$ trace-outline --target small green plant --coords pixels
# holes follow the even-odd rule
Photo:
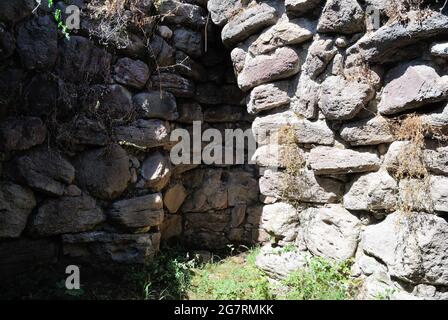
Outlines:
[[[350,273],[351,261],[339,262],[329,261],[318,257],[314,257],[309,260],[306,267],[291,274],[283,283],[287,288],[285,295],[281,298],[289,300],[345,300],[353,298],[356,284],[350,277]]]
[[[60,9],[55,9],[54,14],[53,12],[53,17],[57,24],[58,29],[61,30],[62,33],[68,40],[70,37],[69,31],[67,27],[63,22],[62,19],[62,13]],[[47,4],[49,9],[53,8],[54,4],[54,0],[47,0]],[[38,2],[39,4],[41,3],[39,2]]]
[[[192,285],[189,296],[192,299],[219,300],[264,300],[273,298],[270,292],[269,283],[266,276],[255,265],[255,259],[260,250],[255,249],[248,252],[246,257],[238,256],[230,257],[218,262],[207,264],[201,268],[196,270],[192,281]]]

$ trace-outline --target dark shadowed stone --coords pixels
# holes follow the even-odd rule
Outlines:
[[[63,78],[74,83],[102,83],[109,79],[111,67],[111,55],[104,49],[96,47],[89,39],[78,36],[71,36],[70,40],[64,39],[61,49],[59,68],[59,75]]]
[[[179,116],[177,110],[177,106],[175,97],[171,93],[167,92],[151,91],[153,92],[145,92],[137,94],[133,98],[133,103],[135,108],[138,113],[142,115],[146,118],[157,118],[171,121],[176,120]]]
[[[210,12],[212,21],[219,26],[224,26],[231,17],[232,17],[242,9],[242,0],[209,0],[207,4],[208,10]]]
[[[133,60],[129,58],[123,58],[118,60],[114,67],[114,77],[115,81],[121,84],[129,86],[134,88],[141,89],[144,87],[150,76],[149,71],[149,67],[143,62],[139,60]]]
[[[76,170],[76,180],[83,189],[88,190],[91,195],[100,199],[109,200],[113,199],[121,195],[124,190],[126,189],[131,178],[129,167],[129,157],[124,149],[117,145],[110,146],[85,152],[79,156],[75,163]]]
[[[178,49],[195,58],[201,57],[203,53],[204,47],[203,49],[203,44],[202,33],[191,30],[185,29],[178,29],[174,31],[173,40],[174,46]]]
[[[181,51],[176,51],[176,61],[174,66],[170,68],[167,68],[167,71],[180,74],[185,77],[198,81],[205,81],[207,78],[207,71],[203,66],[192,59],[187,55]]]
[[[31,15],[32,11],[37,5],[34,0],[13,0],[9,1],[0,1],[0,21],[9,23],[14,24],[30,15]]]
[[[13,279],[17,279],[13,276],[32,270],[37,266],[43,264],[48,264],[53,262],[57,259],[58,248],[55,242],[48,240],[39,240],[20,239],[12,241],[4,242],[0,244],[0,279],[7,281]]]
[[[322,0],[285,0],[285,4],[287,12],[296,15],[301,15],[306,13],[314,9],[320,4],[321,4]]]
[[[190,123],[190,124],[194,121],[203,121],[203,114],[201,105],[195,102],[186,102],[178,105],[179,117],[179,119],[177,119],[177,122],[182,123]]]
[[[161,225],[164,217],[162,194],[151,194],[136,198],[123,200],[113,203],[108,213],[113,222],[125,228],[136,229],[144,229],[139,231],[149,230],[150,227],[159,226]]]
[[[4,25],[3,27],[0,23],[0,58],[1,60],[9,58],[14,52],[16,47],[15,39],[12,33],[9,32],[5,30]]]
[[[61,125],[58,134],[58,140],[66,144],[73,145],[94,145],[102,146],[107,143],[108,139],[106,128],[101,122],[90,119],[83,115],[81,115],[76,117],[70,122]]]
[[[22,118],[9,118],[0,123],[0,149],[7,150],[26,150],[32,147],[43,143],[46,137],[47,130],[41,119],[34,117],[26,117]]]
[[[0,238],[15,238],[20,236],[26,226],[28,217],[36,204],[35,198],[31,190],[25,188],[19,185],[7,182],[0,182]]]
[[[317,31],[323,33],[334,33],[351,34],[363,31],[365,28],[365,22],[363,9],[356,0],[328,0],[324,8],[317,27]]]
[[[132,115],[134,110],[132,102],[132,94],[124,87],[120,85],[112,85],[108,87],[107,92],[100,101],[99,112],[110,118],[117,120],[125,120],[130,119]]]
[[[175,62],[175,51],[161,36],[155,35],[150,43],[150,53],[152,58],[156,60],[158,66],[161,67],[172,66]]]
[[[39,207],[36,215],[31,218],[30,227],[31,234],[38,236],[49,236],[67,233],[76,233],[91,230],[99,224],[105,221],[105,216],[100,208],[96,206],[95,200],[86,194],[78,197],[69,197],[65,196],[58,199],[47,200]]]
[[[49,69],[55,64],[58,52],[57,47],[57,29],[56,25],[50,17],[46,16],[41,16],[28,21],[19,27],[17,38],[17,50],[21,58],[23,65],[28,69]]]
[[[150,88],[153,90],[162,90],[167,91],[171,93],[176,97],[185,98],[189,98],[194,96],[195,92],[195,86],[193,82],[187,79],[175,74],[165,73],[160,73],[159,75],[155,75],[151,77],[151,84]]]
[[[17,167],[17,174],[20,178],[24,182],[34,189],[52,195],[62,195],[66,186],[73,182],[75,175],[75,169],[59,152],[52,150],[47,147],[43,147],[31,151],[17,159],[15,163]]]
[[[177,24],[190,26],[195,28],[199,28],[205,25],[206,21],[207,13],[205,9],[199,6],[193,4],[172,0],[165,0],[161,2],[159,10],[159,14],[165,15],[164,22],[171,24]]]
[[[161,191],[169,182],[170,178],[172,174],[172,167],[171,162],[169,157],[162,153],[158,151],[151,153],[143,162],[141,174],[144,181],[144,185],[148,188],[157,192]]]
[[[3,117],[9,114],[12,114],[16,106],[18,101],[18,97],[22,96],[23,81],[25,76],[25,72],[20,69],[7,69],[0,72],[0,117]]]
[[[133,146],[140,148],[152,148],[165,145],[169,143],[169,127],[165,122],[158,120],[146,120],[140,119],[129,125],[118,127],[114,129],[115,139],[124,145]]]
[[[161,233],[141,234],[123,234],[109,233],[98,231],[85,233],[62,235],[64,255],[74,258],[81,259],[88,262],[92,261],[121,263],[128,264],[133,264],[137,263],[142,264],[153,258],[155,254],[159,251]]]
[[[31,81],[25,89],[24,96],[24,102],[25,104],[23,112],[26,114],[34,116],[42,116],[49,115],[56,108],[58,95],[58,84],[47,76],[38,74]]]
[[[245,95],[237,86],[233,85],[223,85],[219,86],[212,83],[206,83],[197,85],[196,96],[196,101],[202,104],[215,105],[221,104],[238,105],[243,105]]]
[[[225,105],[219,106],[212,106],[207,108],[204,112],[204,121],[214,123],[236,122],[245,121],[249,121],[249,117],[243,108],[237,106]]]

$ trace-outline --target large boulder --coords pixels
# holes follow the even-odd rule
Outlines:
[[[302,226],[304,234],[303,235],[307,248],[315,255],[334,260],[343,261],[354,257],[358,243],[361,230],[361,223],[359,219],[339,205],[330,205],[320,208],[310,208],[301,213],[300,218],[300,222]]]
[[[422,65],[401,65],[390,71],[385,88],[378,108],[381,114],[388,115],[399,113],[406,110],[413,109],[432,103],[441,101],[448,100],[448,77],[440,77],[432,66]]]
[[[206,3],[209,13],[210,11],[211,18],[214,23],[219,26],[224,26],[230,18],[234,16],[237,13],[243,8],[243,4],[241,0],[211,0]]]
[[[20,236],[26,226],[28,217],[33,209],[36,205],[36,201],[32,191],[23,187],[22,186],[7,182],[0,182],[0,238],[15,238]]]
[[[58,52],[57,43],[57,26],[49,16],[41,16],[28,21],[21,25],[18,30],[17,39],[17,49],[23,64],[26,68],[31,70],[38,69],[50,69],[56,62]]]
[[[446,246],[448,234],[448,222],[441,217],[432,214],[413,212],[415,213],[407,214],[397,212],[387,217],[382,223],[367,227],[363,234],[363,249],[365,253],[376,258],[386,264],[390,275],[408,283],[423,283],[444,286],[448,285],[448,260]]]
[[[322,0],[285,0],[286,11],[290,14],[298,15],[302,15],[314,9],[319,5],[321,4]]]
[[[257,3],[256,5],[250,6],[239,11],[224,27],[222,31],[222,40],[226,46],[230,47],[244,40],[255,33],[266,27],[273,25],[277,20],[277,13],[275,8],[267,3]]]
[[[178,183],[168,189],[165,193],[163,199],[163,203],[170,213],[177,213],[180,208],[184,202],[188,194],[187,191],[182,184]]]
[[[246,91],[261,84],[290,77],[298,73],[300,70],[299,56],[295,50],[287,47],[282,47],[268,54],[260,55],[248,60],[238,77],[238,86],[244,91]]]
[[[120,58],[114,66],[114,79],[117,83],[138,89],[142,89],[145,85],[149,78],[150,74],[148,65],[143,62],[144,61],[129,59],[131,58]]]
[[[277,203],[273,204],[264,206],[261,219],[261,227],[272,237],[277,241],[282,241],[283,243],[295,241],[298,233],[299,219],[299,213],[296,208],[289,204],[285,203]]]
[[[142,174],[143,182],[144,186],[154,191],[158,192],[165,188],[169,182],[172,172],[172,168],[170,160],[166,155],[158,151],[157,151],[150,154],[144,161],[142,165],[141,176]]]
[[[270,110],[275,108],[287,106],[290,102],[290,98],[288,95],[288,82],[275,82],[277,83],[272,83],[258,86],[253,89],[248,97],[248,102],[247,104],[249,114],[256,114],[260,112]]]
[[[164,22],[169,24],[182,25],[186,25],[195,28],[200,28],[206,24],[207,16],[206,10],[200,6],[197,5],[174,0],[165,0],[160,2],[160,6],[158,9],[158,13],[164,17]]]
[[[22,118],[9,118],[0,123],[0,149],[7,150],[26,150],[32,147],[43,143],[47,134],[47,130],[41,119],[36,117],[26,117]]]
[[[112,145],[107,147],[91,150],[82,154],[77,158],[75,163],[76,171],[76,180],[80,187],[88,191],[91,195],[103,200],[111,200],[121,195],[124,190],[126,189],[131,178],[129,167],[129,158],[125,150],[121,147],[117,145]]]
[[[365,172],[376,171],[379,169],[381,163],[377,154],[369,152],[362,152],[346,149],[326,147],[318,147],[311,150],[309,158],[309,162],[311,169],[313,169],[317,175],[334,174],[341,174]]]
[[[386,118],[379,116],[375,116],[377,117],[365,119],[358,121],[345,124],[341,127],[340,135],[344,140],[348,142],[353,146],[358,146],[375,145],[391,143],[395,140],[392,130],[391,125]]]
[[[129,234],[125,234],[109,233],[101,231],[95,231],[77,234],[66,234],[62,236],[63,244],[63,254],[72,258],[80,259],[84,261],[97,261],[103,263],[142,264],[149,261],[147,259],[152,259],[159,250],[161,233]]]
[[[174,30],[173,40],[174,46],[178,49],[184,52],[188,55],[194,58],[199,58],[203,55],[204,47],[202,32],[198,32],[184,28]]]
[[[373,98],[375,93],[373,89],[370,85],[353,81],[349,81],[339,76],[332,76],[323,81],[319,103],[319,108],[328,120],[349,120],[355,117],[360,112],[362,108],[366,107],[368,102]]]
[[[56,151],[44,147],[30,151],[17,159],[15,163],[17,167],[17,174],[20,180],[23,181],[35,190],[49,194],[59,196],[63,194],[66,186],[72,183],[75,177],[75,170],[71,163],[65,159],[63,155]]]
[[[77,233],[91,230],[107,219],[102,211],[96,204],[94,199],[87,195],[83,195],[74,197],[66,196],[56,199],[47,200],[39,206],[37,213],[31,218],[30,225],[30,233],[36,236],[42,237],[68,233]]]
[[[114,128],[114,133],[116,140],[125,145],[136,147],[142,149],[152,148],[166,145],[169,141],[169,126],[164,121],[156,120],[146,120],[140,119],[126,126],[121,126]]]
[[[145,92],[137,94],[133,98],[133,102],[137,112],[143,115],[147,118],[157,118],[171,121],[176,120],[179,116],[177,109],[176,99],[171,93],[167,92],[152,91],[150,92]]]
[[[149,195],[143,196],[131,199],[126,199],[113,203],[108,212],[110,219],[115,223],[124,228],[141,231],[146,231],[153,227],[162,225],[164,215],[162,198],[161,194],[151,194]]]
[[[134,111],[134,107],[132,103],[132,93],[123,86],[116,84],[107,87],[106,92],[99,100],[99,105],[98,110],[94,110],[105,118],[120,121],[125,121],[131,118]]]
[[[349,210],[375,211],[379,210],[394,211],[397,205],[398,187],[397,181],[388,174],[386,170],[383,170],[378,172],[359,176],[348,187],[348,191],[344,197],[344,207]]]
[[[351,34],[361,32],[365,29],[365,25],[364,12],[357,0],[328,0],[324,8],[317,27],[317,31],[323,33],[334,33]]]

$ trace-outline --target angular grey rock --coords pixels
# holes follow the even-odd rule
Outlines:
[[[285,4],[287,12],[296,15],[302,15],[314,9],[320,4],[321,4],[322,0],[285,0]]]
[[[448,147],[440,147],[434,150],[426,149],[423,152],[424,160],[427,167],[430,171],[436,174],[448,175]]]
[[[44,147],[33,150],[17,159],[16,163],[17,169],[17,173],[20,179],[25,182],[32,188],[51,195],[61,196],[64,192],[65,186],[71,184],[75,177],[75,168],[58,152]]]
[[[317,27],[317,31],[323,33],[334,33],[351,34],[364,31],[365,27],[364,11],[356,0],[328,0],[324,8]]]
[[[385,144],[394,142],[395,138],[392,131],[391,124],[385,118],[380,116],[375,116],[377,117],[362,120],[346,124],[343,125],[340,132],[340,136],[347,142],[348,142],[353,146],[363,146]]]
[[[0,27],[0,59],[5,60],[11,56],[12,56],[15,51],[16,47],[16,41],[14,35],[10,32],[6,31],[8,30],[2,25]]]
[[[299,212],[292,205],[285,203],[277,203],[273,204],[264,206],[261,219],[261,227],[269,234],[278,241],[288,242],[292,242],[296,239],[298,231],[299,223]]]
[[[107,147],[91,150],[82,154],[77,158],[75,163],[76,173],[76,181],[80,187],[88,191],[91,195],[103,200],[111,200],[121,195],[124,190],[126,189],[131,178],[129,167],[129,158],[125,150],[121,147],[117,145],[112,145]]]
[[[56,62],[58,52],[57,45],[57,29],[56,25],[49,16],[41,16],[28,21],[19,27],[17,37],[17,49],[23,64],[26,68],[31,70],[40,69],[48,69],[54,66]]]
[[[146,120],[140,119],[127,126],[122,126],[114,128],[115,139],[121,144],[136,147],[140,149],[144,149],[153,148],[169,144],[169,135],[170,131],[169,126],[165,122],[158,120]]]
[[[175,97],[171,93],[167,92],[151,91],[153,92],[145,92],[137,94],[133,98],[133,103],[138,113],[142,115],[147,118],[157,118],[171,121],[176,120],[179,116],[177,109],[177,105]]]
[[[73,118],[70,122],[62,124],[59,128],[57,137],[58,141],[67,145],[80,145],[103,146],[107,144],[109,138],[107,132],[106,127],[101,122],[90,119],[84,115],[80,115]]]
[[[446,104],[444,107],[439,108],[433,112],[422,115],[421,116],[421,120],[422,118],[423,122],[433,127],[438,128],[442,128],[448,125],[448,108]]]
[[[183,28],[181,29],[177,29],[174,31],[173,40],[174,46],[178,49],[195,58],[199,58],[203,55],[204,47],[202,33],[187,29]]]
[[[248,61],[247,62],[238,77],[238,85],[243,91],[247,91],[252,88],[258,85],[290,77],[298,73],[300,69],[299,57],[296,51],[287,47],[282,47],[269,54],[256,56]]]
[[[98,112],[101,114],[105,114],[109,118],[119,121],[123,121],[129,119],[134,112],[134,108],[132,102],[132,95],[125,87],[120,85],[115,84],[108,86],[106,94],[103,95],[99,102]]]
[[[330,205],[320,208],[310,208],[301,213],[300,217],[300,221],[304,229],[304,238],[307,248],[315,255],[322,257],[339,261],[344,261],[354,257],[358,243],[361,230],[361,223],[359,219],[339,205]]]
[[[185,25],[196,28],[206,25],[206,20],[207,14],[204,8],[193,4],[172,0],[165,0],[160,2],[160,6],[158,10],[159,14],[164,16],[164,22],[169,23],[167,24]]]
[[[164,216],[162,196],[161,194],[152,194],[135,198],[122,200],[114,203],[112,205],[108,212],[108,215],[112,221],[120,226],[128,229],[137,230],[140,232],[149,230],[152,227],[159,226],[162,224]]]
[[[331,61],[337,53],[337,49],[335,46],[335,39],[323,36],[319,36],[318,38],[313,41],[308,50],[307,56],[304,64],[302,68],[303,73],[307,75],[310,79],[315,80],[327,67]]]
[[[170,159],[159,151],[156,151],[148,156],[145,160],[142,165],[142,169],[141,174],[144,181],[145,188],[146,187],[157,192],[161,191],[168,183],[172,173]]]
[[[436,212],[441,212],[448,213],[448,177],[438,176],[431,176],[430,181],[430,194],[431,200],[433,207]]]
[[[316,176],[314,174],[311,170],[304,170],[301,174],[296,177],[288,177],[285,173],[279,172],[274,172],[267,170],[260,179],[259,183],[260,187],[260,192],[262,195],[276,199],[281,199],[299,201],[303,203],[313,203],[322,204],[339,202],[344,193],[344,187],[343,183],[333,179]]]
[[[288,90],[289,82],[278,82],[259,86],[253,89],[248,97],[247,107],[250,114],[256,114],[263,111],[269,110],[280,107],[287,106],[290,101],[288,94]]]
[[[208,0],[207,5],[208,11],[210,12],[212,21],[219,26],[224,26],[230,18],[231,18],[243,8],[242,1],[240,0]]]
[[[317,175],[342,174],[377,171],[379,168],[381,163],[377,154],[368,152],[360,152],[352,150],[319,146],[311,150],[308,161],[312,170],[313,169]]]
[[[171,93],[176,97],[183,98],[190,98],[194,96],[195,92],[195,87],[194,83],[190,80],[183,77],[175,74],[165,73],[161,73],[151,77],[151,85],[148,87],[156,92],[156,90],[167,91]]]
[[[357,177],[347,188],[348,192],[345,194],[343,203],[345,208],[349,210],[370,211],[384,210],[388,212],[394,211],[397,207],[398,195],[398,183],[384,170],[375,173],[371,173]]]
[[[336,76],[332,76],[323,81],[319,104],[319,108],[328,120],[349,120],[355,117],[363,107],[365,107],[370,100],[373,99],[375,93],[372,87],[369,85],[352,81],[348,81],[341,77]]]
[[[249,47],[249,52],[254,55],[265,54],[280,47],[298,45],[311,39],[315,31],[315,24],[307,19],[298,19],[289,21],[279,22],[262,33]]]
[[[315,119],[317,116],[319,96],[320,96],[320,85],[316,82],[311,79],[306,73],[302,73],[299,80],[296,91],[294,95],[291,100],[291,108],[293,112],[307,119]]]
[[[289,137],[281,136],[290,132],[283,132],[291,130],[294,135],[297,143],[306,144],[333,145],[335,140],[334,134],[328,126],[325,121],[318,121],[312,122],[305,119],[301,119],[291,111],[287,111],[285,112],[256,118],[253,123],[252,128],[253,131],[259,144],[264,145],[269,143],[278,144],[285,143],[284,139]]]
[[[145,85],[148,80],[150,75],[149,71],[149,67],[143,61],[137,60],[133,60],[129,58],[122,58],[117,61],[114,67],[114,77],[115,81],[121,84],[129,86],[138,89],[142,89]]]
[[[257,3],[257,4],[243,9],[230,20],[224,27],[222,31],[222,40],[226,46],[230,47],[244,40],[253,34],[264,28],[275,24],[277,17],[276,9],[267,3]]]
[[[400,164],[400,156],[404,155],[405,153],[406,148],[408,148],[410,144],[410,142],[406,141],[394,141],[390,146],[388,151],[385,156],[384,161],[384,166],[387,170],[391,172],[395,172],[398,168]]]
[[[381,101],[378,107],[381,114],[386,115],[395,114],[406,110],[413,109],[432,103],[447,100],[448,98],[448,77],[440,77],[432,67],[425,65],[401,65],[391,71],[388,76],[388,82],[384,88]]]
[[[146,263],[148,259],[152,259],[159,250],[161,234],[159,233],[133,234],[124,234],[108,233],[99,231],[76,234],[66,234],[62,236],[63,244],[63,251],[64,255],[74,258],[90,261],[94,260],[97,261],[111,263],[109,262],[128,264],[141,264]]]
[[[270,244],[263,246],[256,258],[256,266],[267,274],[270,278],[278,280],[284,280],[292,273],[306,267],[307,265],[307,261],[311,258],[311,254],[297,250],[287,252],[283,252],[281,247],[273,248]]]
[[[32,147],[43,143],[46,138],[47,130],[41,119],[36,117],[26,117],[22,118],[8,118],[0,123],[0,149],[7,150],[26,150]]]
[[[306,159],[305,152],[297,146],[293,145],[286,145],[270,144],[268,145],[264,145],[259,147],[253,155],[252,160],[254,162],[259,166],[264,167],[273,167],[286,168],[290,163],[291,158],[294,161],[300,162],[302,159]]]
[[[30,231],[33,235],[42,237],[46,236],[50,236],[67,233],[77,233],[91,230],[107,219],[100,208],[96,206],[95,200],[86,194],[78,197],[69,197],[65,196],[58,199],[47,200],[39,207],[36,215],[32,216],[30,223]]]
[[[386,217],[384,221],[378,224],[367,227],[363,234],[363,248],[365,253],[378,259],[387,265],[390,275],[406,282],[415,283],[424,283],[432,285],[441,285],[446,286],[448,283],[448,261],[446,247],[448,222],[444,219],[431,214],[413,212],[411,215],[397,212]]]
[[[368,33],[349,49],[349,56],[348,60],[357,60],[356,55],[360,55],[364,61],[375,63],[379,62],[383,63],[395,55],[399,49],[421,41],[423,39],[436,37],[447,32],[448,28],[448,16],[433,10],[430,14],[422,18],[420,11],[409,11],[407,15],[409,22],[403,25],[400,21],[394,21],[383,26],[379,29],[372,33]]]
[[[19,185],[7,182],[0,182],[0,238],[18,238],[22,233],[26,226],[28,217],[33,209],[36,205],[36,201],[34,195],[31,190],[25,188]]]
[[[162,37],[155,35],[150,43],[152,49],[151,56],[157,63],[158,67],[165,67],[172,66],[175,62],[175,56],[176,50],[169,45]]]

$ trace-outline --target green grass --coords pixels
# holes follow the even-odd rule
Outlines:
[[[265,275],[255,267],[255,258],[258,253],[257,249],[242,254],[227,258],[218,262],[211,262],[195,270],[188,296],[193,300],[199,299],[204,300],[265,300],[274,298],[270,292],[269,283]]]
[[[351,261],[337,263],[320,258],[314,257],[308,261],[308,268],[296,271],[289,276],[283,283],[287,288],[286,293],[282,298],[288,300],[347,300],[352,299],[357,286],[357,283],[350,278],[350,273]]]

